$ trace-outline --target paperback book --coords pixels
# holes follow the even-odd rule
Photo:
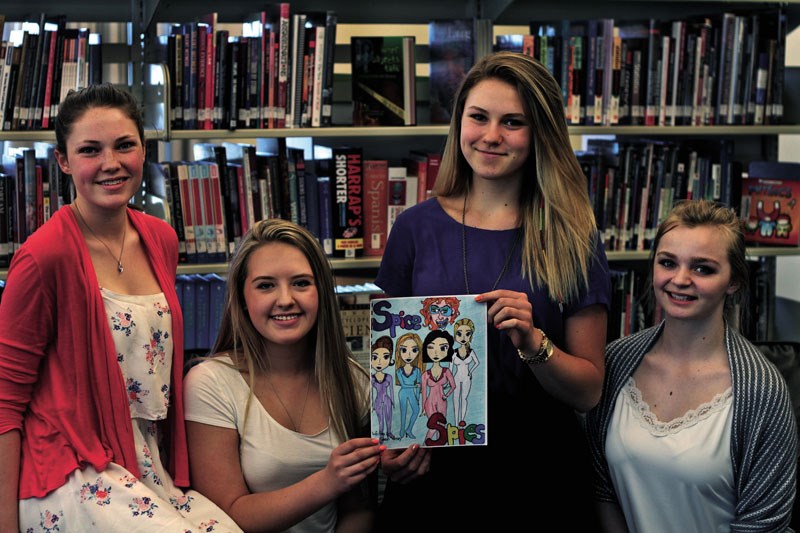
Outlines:
[[[454,447],[487,445],[487,304],[477,302],[469,295],[391,298],[374,298],[370,303],[371,435],[389,448],[405,448],[415,443],[425,447]]]

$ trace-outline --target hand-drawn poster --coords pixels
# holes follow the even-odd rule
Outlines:
[[[487,445],[487,353],[487,304],[475,302],[473,295],[424,297],[378,298],[371,301],[370,364],[372,400],[371,407],[371,435],[390,448],[405,448],[415,443],[427,447]]]

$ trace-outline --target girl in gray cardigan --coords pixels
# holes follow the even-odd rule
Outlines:
[[[746,339],[733,328],[733,313],[746,293],[748,277],[744,240],[734,211],[705,200],[680,202],[658,228],[651,258],[651,279],[656,308],[664,319],[658,325],[611,343],[606,350],[606,370],[602,401],[586,417],[596,476],[595,493],[605,531],[691,532],[722,531],[788,531],[795,496],[798,436],[788,390],[778,370]]]

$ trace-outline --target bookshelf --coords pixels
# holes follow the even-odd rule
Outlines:
[[[410,149],[442,149],[449,126],[427,124],[424,113],[419,117],[417,126],[395,127],[350,127],[350,99],[349,76],[337,74],[334,79],[334,126],[318,128],[208,130],[176,130],[163,118],[169,106],[169,81],[162,66],[152,64],[159,24],[193,21],[201,14],[217,12],[220,24],[240,24],[247,15],[263,8],[263,2],[249,0],[221,3],[208,0],[132,0],[129,4],[115,5],[107,2],[66,0],[55,5],[51,0],[10,1],[0,8],[8,21],[21,19],[31,13],[55,11],[66,14],[69,21],[108,22],[130,21],[132,41],[125,52],[116,51],[117,56],[131,63],[131,87],[145,103],[149,122],[153,127],[146,136],[180,152],[191,153],[191,144],[198,142],[256,142],[261,139],[308,138],[324,143],[339,142],[364,146],[365,157],[397,158]],[[514,0],[443,0],[439,2],[412,0],[402,3],[380,0],[364,3],[312,0],[290,1],[292,11],[335,10],[340,24],[401,24],[415,26],[424,34],[429,20],[468,17],[488,18],[496,25],[527,25],[530,21],[616,17],[622,20],[638,18],[675,19],[678,12],[682,17],[742,10],[779,4],[785,7],[790,31],[800,25],[800,0],[782,2],[634,0],[574,0],[567,3]],[[721,126],[597,126],[569,125],[569,132],[575,139],[585,136],[614,136],[632,139],[642,137],[672,140],[732,138],[748,159],[776,159],[778,136],[800,134],[800,104],[794,91],[784,90],[784,121],[780,124]],[[338,276],[369,278],[377,271],[381,260],[374,256],[354,259],[332,259],[331,263]],[[52,132],[28,131],[1,131],[0,144],[55,140]],[[747,250],[750,258],[774,262],[776,257],[800,255],[799,248],[751,248]],[[649,256],[649,251],[610,251],[607,256],[612,264],[642,264]],[[226,263],[181,264],[179,274],[226,273]],[[786,68],[785,87],[800,87],[800,68]],[[349,62],[349,44],[338,40],[335,55],[337,64]],[[428,95],[426,79],[418,71],[417,85],[420,105],[423,109]],[[427,42],[417,42],[418,60],[424,64],[428,59]],[[0,270],[0,278],[5,279],[5,271]]]
[[[365,257],[356,259],[336,258],[331,258],[330,263],[335,273],[353,275],[359,272],[367,272],[376,271],[380,265],[380,257]],[[747,260],[755,260],[761,258],[773,258],[783,256],[800,256],[800,249],[793,247],[747,247]],[[228,263],[189,264],[182,264],[178,266],[178,274],[197,274],[214,273],[223,275],[227,273]],[[636,262],[646,261],[649,257],[649,251],[623,251],[615,252],[607,252],[608,261],[613,262],[621,262],[625,261]],[[0,269],[0,279],[4,280],[8,269]]]

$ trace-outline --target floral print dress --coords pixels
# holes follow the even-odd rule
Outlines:
[[[107,532],[151,531],[156,532],[241,532],[240,528],[215,504],[195,491],[184,492],[174,485],[172,478],[162,465],[159,448],[159,421],[166,419],[169,406],[173,348],[170,311],[163,293],[152,295],[124,295],[101,289],[117,353],[117,357],[126,387],[141,478],[137,479],[124,468],[113,462],[101,473],[89,466],[73,472],[63,486],[42,498],[31,498],[20,501],[20,530],[25,533],[102,531]]]

